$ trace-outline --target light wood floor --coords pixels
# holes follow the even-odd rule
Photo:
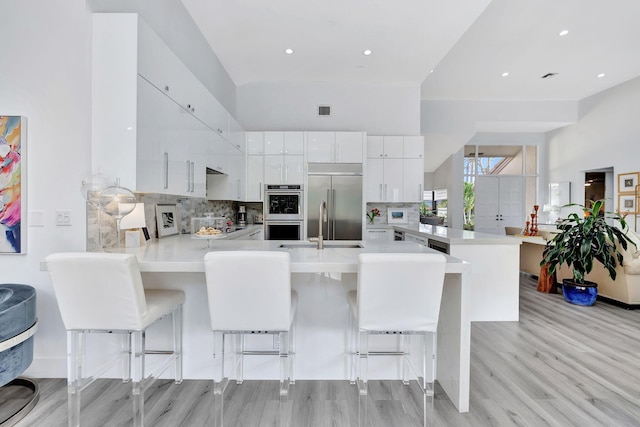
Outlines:
[[[590,308],[568,305],[560,295],[541,294],[535,291],[536,284],[531,278],[521,276],[520,322],[479,322],[472,325],[471,386],[470,413],[459,414],[443,393],[437,394],[435,406],[435,426],[640,426],[640,311],[629,311],[600,302]],[[291,426],[354,426],[357,420],[357,391],[346,381],[299,381],[292,388]],[[210,381],[186,381],[178,387],[169,381],[158,381],[146,395],[146,426],[203,426],[211,424],[207,418],[211,400]],[[228,389],[225,419],[228,426],[273,426],[277,406],[277,383],[268,381],[246,381],[241,387],[231,383]],[[83,395],[83,426],[130,426],[129,386],[115,380],[100,380]],[[394,381],[371,382],[370,392],[374,426],[419,426],[417,392]],[[66,388],[64,379],[40,379],[41,398],[35,410],[16,426],[66,426]]]

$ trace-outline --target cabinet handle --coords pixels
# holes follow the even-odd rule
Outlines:
[[[262,193],[263,187],[262,189],[262,184],[263,183],[259,182],[259,193],[258,191],[259,196],[259,200],[262,201],[263,199]]]
[[[287,183],[288,181],[288,174],[289,164],[286,164],[284,167],[285,177],[285,181],[283,182]]]
[[[383,157],[383,154],[381,152],[380,157]]]
[[[164,159],[163,160],[164,183],[164,189],[168,189],[168,152],[164,152],[163,155]]]
[[[195,192],[195,167],[194,162],[191,162],[191,192]]]
[[[186,192],[190,192],[191,190],[191,165],[190,161],[187,160],[186,163],[186,172],[187,176],[186,185]]]
[[[338,163],[340,162],[339,157],[340,150],[340,146],[338,142],[336,142],[335,151],[335,162]]]
[[[385,182],[384,187],[384,201],[388,200],[387,199],[387,185]]]
[[[423,154],[419,154],[418,158],[419,157],[423,157]]]
[[[423,199],[423,195],[422,184],[418,184],[418,190],[419,188],[418,195],[418,201],[422,201]]]
[[[167,85],[164,86],[164,91],[167,92],[170,90],[169,86]]]
[[[379,192],[380,194],[379,198],[381,202],[383,199],[383,186],[384,185],[380,184]]]

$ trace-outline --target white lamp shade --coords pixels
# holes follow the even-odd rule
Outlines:
[[[134,209],[128,214],[122,217],[120,224],[120,229],[124,230],[129,229],[141,228],[146,227],[145,215],[144,210],[144,203],[136,203]]]

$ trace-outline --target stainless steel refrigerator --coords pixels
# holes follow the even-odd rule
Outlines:
[[[362,227],[363,213],[362,198],[363,188],[361,164],[309,164],[308,176],[306,220],[307,224],[307,237],[317,237],[320,212],[320,206],[323,200],[327,203],[327,222],[323,222],[323,240],[362,240]]]

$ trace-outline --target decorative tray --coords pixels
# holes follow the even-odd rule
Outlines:
[[[192,234],[190,238],[200,240],[205,240],[218,239],[226,237],[226,233],[219,233],[221,234],[209,235],[204,235]]]

